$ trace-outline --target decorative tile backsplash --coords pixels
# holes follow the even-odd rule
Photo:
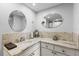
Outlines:
[[[18,40],[22,37],[26,38],[24,39],[29,39],[29,33],[7,33],[2,35],[3,41],[3,43],[14,42],[14,43],[18,42]]]
[[[69,41],[73,41],[73,33],[71,32],[72,33],[64,32],[40,32],[40,37],[43,38],[52,38],[52,40],[55,35],[58,36],[60,40]]]
[[[43,38],[53,38],[54,34],[53,32],[40,32],[40,37]]]
[[[76,40],[75,39],[73,35],[73,32],[69,33],[70,32],[39,32],[40,36],[40,38],[52,38],[52,40],[55,35],[59,38],[59,40],[72,42],[72,41]],[[15,43],[18,42],[21,37],[24,37],[26,41],[27,40],[30,39],[30,33],[7,33],[2,35],[3,39],[3,41],[4,43],[13,42]],[[73,40],[73,38],[74,38],[74,39]]]
[[[73,33],[63,32],[54,32],[54,35],[58,35],[60,39],[60,40],[69,41],[73,41]]]

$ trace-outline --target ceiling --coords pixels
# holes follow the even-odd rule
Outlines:
[[[50,8],[58,5],[62,3],[25,3],[25,5],[34,11],[37,12]]]

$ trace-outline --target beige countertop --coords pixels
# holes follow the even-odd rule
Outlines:
[[[4,46],[4,50],[6,50],[9,55],[12,55],[10,56],[16,55],[20,53],[24,50],[28,48],[36,43],[40,41],[53,44],[66,47],[68,48],[77,49],[79,48],[74,44],[71,42],[58,41],[55,41],[50,38],[35,38],[33,39],[29,39],[19,43],[14,43],[18,46],[17,47],[11,50],[7,50]]]

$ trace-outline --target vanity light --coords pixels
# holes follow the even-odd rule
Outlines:
[[[37,4],[33,3],[32,5],[35,6]]]

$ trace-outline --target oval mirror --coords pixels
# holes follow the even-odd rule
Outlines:
[[[13,11],[9,16],[9,20],[8,21],[10,26],[13,31],[20,32],[24,30],[26,26],[26,20],[25,16],[21,11],[17,10]]]
[[[45,16],[44,17],[44,21],[42,21],[42,25],[47,28],[54,28],[59,26],[63,23],[63,19],[61,15],[57,13],[53,14],[49,14]]]

